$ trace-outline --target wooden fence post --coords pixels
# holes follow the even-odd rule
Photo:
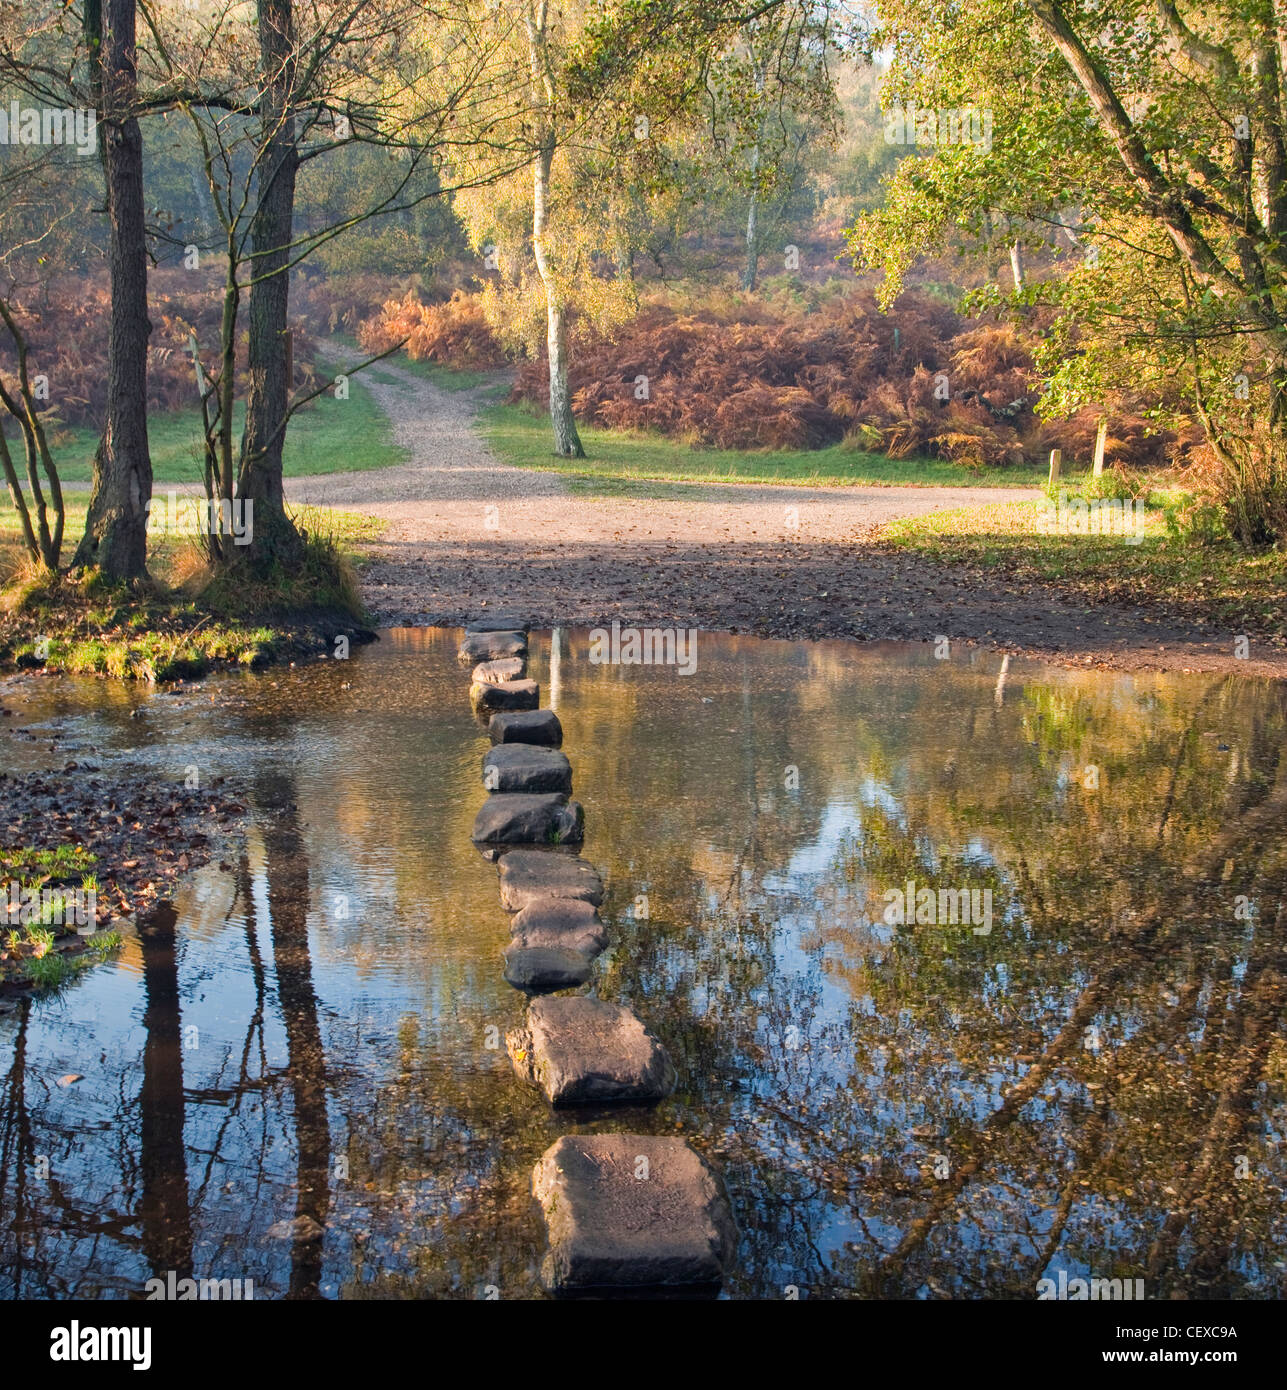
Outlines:
[[[1107,419],[1101,419],[1098,426],[1093,463],[1093,476],[1098,477],[1102,475],[1104,466],[1104,457],[1108,424]]]

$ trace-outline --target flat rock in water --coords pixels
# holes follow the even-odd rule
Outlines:
[[[683,1138],[614,1134],[563,1136],[545,1152],[533,1171],[533,1192],[543,1211],[549,1244],[540,1274],[545,1287],[554,1293],[599,1288],[660,1288],[682,1286],[718,1286],[731,1266],[737,1247],[737,1229],[719,1176]]]
[[[526,658],[514,656],[483,662],[475,666],[472,675],[472,681],[477,684],[498,684],[522,678],[526,671]]]
[[[579,951],[560,947],[531,947],[512,944],[506,951],[504,977],[513,986],[530,993],[542,993],[585,985],[592,973],[592,961]]]
[[[500,683],[474,682],[470,688],[470,698],[476,712],[490,713],[500,711],[535,710],[539,703],[539,684],[530,679],[504,681]]]
[[[501,902],[507,911],[518,912],[534,901],[544,901],[552,898],[580,900],[597,906],[602,903],[604,894],[602,879],[594,867],[578,856],[537,850],[514,850],[505,854],[499,864]]]
[[[497,744],[483,758],[483,783],[489,790],[500,792],[561,792],[570,794],[572,789],[572,770],[567,757],[555,749],[523,744]]]
[[[466,664],[526,655],[528,646],[525,632],[517,630],[467,633],[459,645],[457,655],[460,662]]]
[[[557,715],[550,709],[538,709],[526,711],[507,712],[494,714],[489,722],[488,731],[493,744],[519,743],[558,748],[562,742],[562,728]]]
[[[560,948],[571,949],[590,956],[599,954],[607,944],[608,933],[593,904],[582,900],[546,898],[530,900],[527,905],[515,914],[510,923],[512,942],[515,946]]]
[[[529,624],[511,615],[498,613],[481,617],[468,623],[465,630],[467,635],[505,631],[516,631],[527,633]]]
[[[507,1048],[518,1075],[541,1088],[552,1105],[619,1103],[649,1104],[670,1094],[676,1083],[676,1072],[665,1048],[629,1008],[586,997],[536,999],[529,1007],[524,1025],[506,1035]]]
[[[495,793],[488,797],[477,814],[472,833],[473,841],[483,844],[578,843],[583,839],[584,814],[581,805],[560,793],[525,794],[521,793]]]

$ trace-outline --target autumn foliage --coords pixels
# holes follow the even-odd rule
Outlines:
[[[1031,354],[1018,328],[1003,323],[967,323],[939,300],[915,291],[903,294],[889,316],[879,314],[870,291],[856,290],[813,311],[768,315],[759,307],[735,305],[727,315],[711,309],[684,314],[662,305],[651,305],[613,339],[582,335],[574,353],[571,381],[578,418],[607,428],[653,430],[700,445],[732,449],[810,449],[840,443],[893,457],[936,455],[977,468],[1037,461],[1059,446],[1069,459],[1091,457],[1099,413],[1087,410],[1065,422],[1042,422],[1033,410],[1040,392]],[[1127,402],[1112,418],[1106,458],[1141,465],[1159,464],[1181,444],[1175,436],[1151,434],[1137,402]],[[521,363],[513,398],[544,404],[545,376],[541,363]]]
[[[17,303],[17,320],[30,345],[29,373],[47,378],[48,423],[100,427],[106,404],[106,360],[111,291],[104,275],[68,277]],[[148,350],[148,410],[157,413],[197,406],[198,391],[190,343],[195,335],[204,372],[212,374],[217,370],[222,306],[220,273],[158,267],[149,275],[149,313],[153,329]],[[316,378],[312,367],[313,339],[302,321],[294,320],[292,326],[297,388],[307,388]],[[17,367],[10,343],[0,341],[0,372],[11,380]],[[246,356],[245,329],[238,337],[239,392],[245,392],[241,378]]]
[[[577,418],[604,428],[652,430],[702,446],[735,449],[813,449],[836,444],[895,457],[938,456],[978,469],[1041,461],[1057,446],[1069,461],[1091,458],[1100,413],[1088,409],[1065,421],[1043,421],[1034,413],[1039,387],[1026,332],[1009,323],[965,321],[939,299],[914,289],[902,295],[889,315],[879,313],[870,290],[854,287],[801,305],[764,296],[648,305],[612,338],[574,324],[571,384]],[[364,351],[378,353],[404,341],[409,356],[464,369],[505,366],[506,356],[487,322],[479,296],[459,289],[446,298],[426,303],[410,280],[390,282],[387,276],[302,277],[291,289],[296,388],[308,388],[319,378],[311,364],[316,336],[355,335]],[[105,279],[76,279],[52,284],[42,297],[21,305],[20,321],[31,343],[31,370],[49,379],[49,418],[55,423],[99,425],[105,403],[108,290]],[[162,268],[150,276],[149,410],[159,412],[195,406],[197,395],[189,338],[195,334],[206,373],[215,371],[221,306],[219,273]],[[1151,431],[1142,402],[1124,394],[1110,417],[1107,463],[1151,467],[1190,456],[1193,439]],[[548,381],[543,360],[519,361],[512,398],[545,406]],[[14,363],[0,350],[0,371],[11,374]],[[239,374],[244,362],[244,332],[238,343]]]
[[[402,298],[390,300],[359,330],[359,342],[367,352],[382,352],[406,339],[407,354],[414,360],[430,360],[460,368],[500,367],[505,363],[504,355],[486,320],[479,296],[459,290],[442,303],[424,303],[414,291],[408,291]]]

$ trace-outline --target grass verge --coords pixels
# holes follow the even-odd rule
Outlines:
[[[437,361],[412,359],[404,350],[369,367],[353,380],[368,379],[378,383],[389,384],[397,383],[399,378],[386,368],[393,367],[452,392],[466,392],[490,385],[497,394],[508,391],[513,373],[507,368],[455,368]],[[369,355],[352,337],[336,334],[333,340],[351,353],[355,363]]]
[[[549,418],[524,405],[496,404],[481,412],[480,421],[487,443],[501,460],[513,466],[557,472],[603,484],[606,492],[616,483],[650,480],[671,482],[776,483],[818,487],[875,486],[1034,487],[1046,482],[1047,469],[1037,466],[978,471],[940,459],[893,459],[840,444],[817,450],[755,452],[697,448],[664,436],[577,426],[589,457],[572,461],[552,455]]]
[[[1169,535],[1161,509],[1146,509],[1138,527],[1139,543],[1131,543],[1121,534],[1066,534],[1042,530],[1043,504],[1022,501],[989,506],[961,508],[892,522],[879,529],[875,538],[899,549],[920,553],[934,560],[1054,585],[1093,602],[1125,602],[1155,608],[1218,633],[1251,634],[1287,646],[1287,551],[1248,553],[1230,543],[1196,544],[1190,539]]]
[[[394,444],[390,422],[358,375],[350,379],[348,400],[337,400],[327,393],[293,415],[286,437],[283,460],[283,475],[292,477],[384,468],[406,462],[408,451]],[[150,416],[147,424],[155,484],[202,484],[200,415],[194,409]],[[98,440],[98,432],[82,428],[60,430],[53,449],[63,483],[89,483],[92,479],[92,459]],[[239,438],[244,420],[244,405],[239,404],[234,419],[234,433]]]

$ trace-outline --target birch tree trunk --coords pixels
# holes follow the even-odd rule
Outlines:
[[[568,361],[565,305],[550,264],[549,253],[550,182],[557,138],[553,123],[555,96],[549,61],[546,4],[543,0],[528,13],[527,26],[532,74],[545,102],[546,123],[534,163],[533,190],[533,254],[544,287],[547,310],[547,342],[550,414],[556,455],[578,459],[585,456],[572,412],[568,380]]]
[[[750,162],[752,181],[746,231],[746,259],[742,279],[742,289],[753,292],[758,283],[759,237],[758,215],[759,191],[758,181],[761,162],[760,134],[763,128],[761,124],[757,129],[756,141],[751,151]],[[757,105],[762,100],[765,87],[765,69],[755,52],[753,36],[747,35],[747,42],[752,58]]]
[[[755,290],[758,281],[758,188],[753,186],[749,205],[746,232],[746,260],[742,278],[742,289],[749,291]],[[753,150],[752,161],[753,169],[758,167],[759,149]]]
[[[1010,261],[1015,292],[1021,292],[1025,287],[1025,271],[1023,257],[1023,249],[1020,241],[1016,240],[1010,246]]]

